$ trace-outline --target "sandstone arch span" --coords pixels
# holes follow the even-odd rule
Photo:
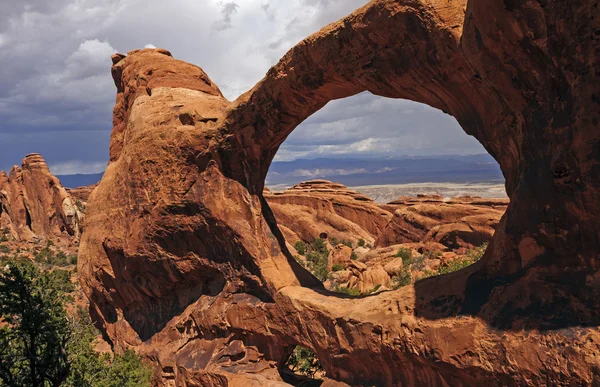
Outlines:
[[[600,380],[598,315],[600,231],[600,132],[598,128],[598,21],[591,17],[598,6],[596,1],[505,1],[374,0],[349,16],[311,36],[289,51],[254,88],[230,104],[201,68],[173,59],[166,50],[143,50],[113,57],[112,73],[118,91],[114,114],[110,164],[100,185],[90,197],[79,266],[83,288],[90,299],[92,316],[116,348],[134,347],[154,362],[161,385],[192,385],[278,384],[278,366],[297,343],[315,350],[331,379],[354,385],[489,385],[592,384]],[[506,178],[510,205],[484,259],[466,270],[367,298],[349,299],[330,294],[290,258],[274,219],[262,195],[265,176],[278,147],[299,123],[330,101],[366,90],[378,95],[424,102],[453,115],[466,132],[476,137],[497,160]]]

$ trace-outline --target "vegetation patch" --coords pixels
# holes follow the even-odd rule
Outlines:
[[[34,263],[25,259],[10,262],[7,268],[0,271],[0,317],[3,323],[0,327],[0,386],[57,386],[80,387],[149,387],[152,375],[151,368],[143,363],[138,355],[130,351],[120,354],[116,354],[112,360],[108,355],[101,355],[92,349],[99,332],[92,326],[88,313],[81,310],[74,316],[69,317],[64,309],[65,293],[74,289],[69,274],[66,270],[56,270],[41,273]]]
[[[287,361],[286,364],[293,373],[305,376],[313,379],[323,372],[323,368],[313,351],[301,346],[296,346]]]
[[[329,254],[329,250],[325,240],[321,238],[317,238],[309,244],[300,241],[295,243],[294,247],[298,253],[306,258],[307,263],[305,267],[322,282],[326,281],[329,276],[328,263],[327,259]],[[301,259],[296,259],[300,262],[301,262]]]

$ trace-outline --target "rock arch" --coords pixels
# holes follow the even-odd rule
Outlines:
[[[167,51],[148,49],[114,56],[112,72],[118,92],[115,108],[110,163],[101,183],[90,197],[79,265],[82,286],[90,298],[93,318],[117,348],[134,347],[153,360],[162,385],[263,383],[278,379],[277,367],[295,344],[314,349],[331,379],[362,385],[584,384],[598,381],[599,320],[600,184],[600,142],[598,98],[598,21],[591,18],[597,2],[586,0],[576,6],[566,1],[494,1],[376,0],[311,36],[289,51],[254,88],[230,104],[201,68],[173,59]],[[412,287],[355,300],[330,294],[291,258],[262,193],[265,177],[276,150],[297,125],[331,100],[367,91],[383,96],[423,102],[453,115],[468,134],[474,135],[497,160],[505,176],[510,205],[485,257],[477,265],[453,274],[422,281]],[[216,271],[223,276],[218,287],[196,286]],[[558,347],[568,345],[568,354]]]

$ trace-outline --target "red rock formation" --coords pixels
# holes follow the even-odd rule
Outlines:
[[[350,241],[356,244],[359,239],[364,239],[368,244],[373,244],[378,235],[386,226],[392,217],[391,213],[382,209],[369,198],[354,191],[347,189],[344,185],[323,180],[311,180],[297,185],[281,193],[265,192],[264,196],[275,216],[279,225],[283,225],[288,230],[282,230],[288,241],[293,242],[299,239],[309,243],[324,233],[331,238]]]
[[[78,237],[80,233],[82,216],[72,198],[62,186],[57,178],[51,174],[45,161],[39,154],[30,154],[23,160],[22,168],[14,166],[7,177],[4,172],[0,172],[0,229],[8,228],[14,239],[21,240],[44,239],[50,237],[64,235]]]
[[[502,206],[502,201],[498,200],[491,201],[483,200],[476,202],[474,198],[468,199],[466,204],[455,198],[448,202],[444,202],[441,198],[435,201],[425,200],[416,200],[412,199],[397,200],[383,207],[390,209],[397,208],[392,219],[377,237],[376,246],[382,247],[402,243],[431,241],[441,243],[451,248],[478,246],[491,240],[496,228],[505,212],[507,202]],[[494,203],[493,208],[489,204]]]
[[[86,203],[88,200],[91,193],[95,188],[98,184],[91,184],[93,185],[79,187],[75,188],[66,188],[66,189],[69,194],[74,200],[78,200],[82,203]]]
[[[341,265],[345,267],[351,262],[352,254],[352,249],[349,247],[342,244],[333,247],[330,251],[328,256],[327,261],[328,270],[332,270],[334,265]]]
[[[90,197],[87,226],[80,252],[79,272],[94,318],[117,348],[134,347],[155,363],[161,385],[233,384],[246,374],[277,381],[278,369],[297,343],[315,350],[329,378],[355,385],[445,386],[450,385],[591,385],[598,381],[600,341],[600,283],[597,263],[600,250],[600,181],[597,32],[596,1],[481,1],[374,0],[348,17],[321,30],[296,46],[249,92],[230,105],[202,70],[171,58],[164,50],[145,50],[114,57],[113,75],[118,91],[111,148],[111,162],[101,183]],[[399,290],[356,299],[329,294],[292,259],[263,194],[264,178],[279,146],[298,124],[331,100],[366,90],[383,96],[416,100],[448,112],[496,158],[505,176],[510,204],[484,258],[477,264],[458,272],[425,280]]]

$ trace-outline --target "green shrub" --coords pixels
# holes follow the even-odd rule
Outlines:
[[[88,313],[80,309],[78,315],[73,324],[73,333],[69,348],[69,361],[71,365],[71,372],[65,384],[66,387],[116,387],[120,386],[131,387],[149,387],[152,376],[152,371],[151,367],[143,363],[141,357],[130,350],[120,354],[116,354],[112,362],[107,354],[102,355],[94,351],[93,344],[98,332],[91,322]]]
[[[332,271],[334,272],[341,271],[345,269],[345,266],[342,264],[337,263],[332,265]]]
[[[68,293],[73,292],[75,288],[71,280],[71,273],[67,270],[56,269],[46,274],[52,287],[64,293]]]
[[[302,245],[297,242],[295,247],[299,253],[304,247],[304,254],[307,262],[305,266],[310,272],[322,282],[326,281],[329,276],[328,264],[328,260],[327,260],[329,253],[325,240],[320,238],[317,238],[308,245],[304,244]]]
[[[76,265],[78,261],[78,255],[76,254],[69,256],[69,263],[72,265]]]
[[[0,244],[0,253],[4,253],[5,254],[10,253],[10,248],[7,246]]]
[[[446,274],[454,272],[460,270],[473,264],[481,259],[487,248],[487,243],[481,246],[473,248],[467,252],[465,257],[461,257],[457,259],[452,260],[447,266],[441,266],[438,270],[439,274]]]
[[[34,260],[39,263],[49,263],[49,261],[53,259],[53,254],[49,246],[47,246],[40,250],[37,249],[37,247],[34,251]]]
[[[359,258],[358,257],[357,254],[353,251],[352,250],[351,256],[351,260],[355,260]]]
[[[410,261],[412,258],[413,257],[412,250],[407,248],[399,248],[395,256],[401,258],[404,264],[406,265],[408,264],[407,261]]]
[[[68,375],[70,368],[66,351],[67,344],[70,337],[70,329],[63,305],[62,293],[53,287],[47,275],[41,274],[32,262],[21,261],[9,265],[7,270],[0,271],[0,317],[3,323],[0,329],[0,357],[2,365],[0,369],[0,386],[40,386],[61,385]]]
[[[352,296],[357,296],[361,295],[359,290],[357,288],[353,288],[343,287],[337,284],[332,288],[332,292],[340,293]]]
[[[408,285],[412,283],[412,278],[411,273],[408,267],[404,266],[398,271],[397,275],[392,278],[392,279],[394,283],[394,287],[395,289]]]
[[[326,244],[325,240],[321,238],[318,238],[311,242],[310,246],[311,250],[320,254],[328,254],[329,251]]]
[[[287,361],[286,364],[292,372],[307,376],[307,377],[314,378],[316,373],[323,370],[323,369],[319,361],[311,350],[301,346],[296,346]]]
[[[294,245],[294,247],[298,253],[298,254],[303,255],[305,255],[307,248],[307,246],[305,242],[301,241],[297,241]]]
[[[335,238],[329,238],[329,241],[332,246],[336,246],[340,244],[344,245],[348,247],[353,248],[353,244],[352,241],[346,240],[339,240]]]
[[[379,284],[374,287],[374,288],[369,290],[364,293],[366,295],[372,294],[378,291],[381,286],[381,284]]]
[[[364,247],[365,245],[365,240],[361,238],[361,240],[360,238],[357,244],[360,247]]]
[[[328,279],[329,275],[329,273],[326,262],[323,266],[322,264],[314,265],[312,268],[313,275],[322,282],[324,282]]]

